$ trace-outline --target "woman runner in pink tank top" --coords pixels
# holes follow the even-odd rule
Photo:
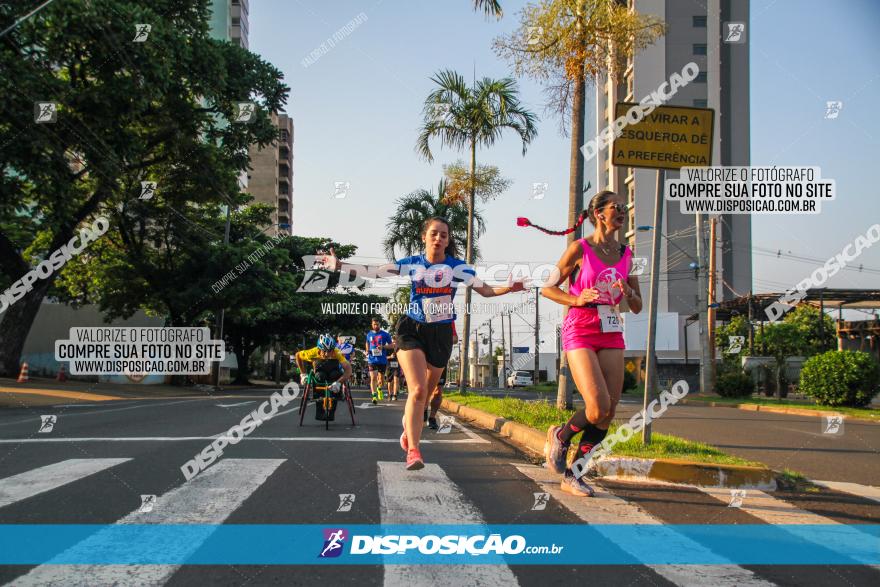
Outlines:
[[[633,251],[613,238],[623,225],[626,208],[622,198],[614,192],[604,191],[595,195],[574,226],[564,231],[551,231],[532,224],[525,218],[518,219],[519,226],[533,226],[548,234],[563,235],[573,232],[588,218],[595,227],[593,234],[570,245],[557,264],[560,276],[556,284],[541,290],[543,296],[569,308],[561,330],[562,342],[570,372],[585,403],[585,408],[578,411],[562,426],[551,426],[548,431],[545,452],[548,468],[563,475],[562,490],[577,496],[593,496],[593,489],[567,467],[566,458],[572,438],[581,432],[577,458],[586,455],[605,438],[622,391],[624,368],[624,344],[622,324],[617,306],[626,297],[630,311],[638,314],[642,307],[638,278],[630,275]],[[567,278],[569,282],[568,293],[559,287]]]

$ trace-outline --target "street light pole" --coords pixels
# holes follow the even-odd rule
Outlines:
[[[535,294],[536,298],[535,303],[535,349],[534,372],[533,384],[538,386],[539,380],[539,354],[540,350],[539,323],[539,305],[540,289],[535,287]]]
[[[225,309],[221,306],[217,314],[216,323],[217,321],[217,338],[223,345],[223,336],[225,313]],[[226,219],[223,243],[224,247],[229,244],[230,232],[230,224],[231,202],[226,205]],[[220,371],[220,361],[215,361],[214,372],[214,386],[219,389]]]

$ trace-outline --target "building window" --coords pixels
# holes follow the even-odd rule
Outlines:
[[[705,72],[701,72],[697,74],[698,75],[694,78],[694,82],[699,83],[707,83],[707,73]]]
[[[704,16],[692,16],[692,23],[693,27],[700,28],[707,28],[707,16],[703,15]]]
[[[693,106],[697,108],[707,108],[708,104],[707,99],[694,99],[693,102]]]
[[[703,56],[707,55],[707,44],[693,44],[693,55],[703,55]]]
[[[238,17],[232,17],[231,22],[232,26],[240,26],[240,18]]]

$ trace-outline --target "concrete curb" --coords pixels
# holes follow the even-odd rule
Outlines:
[[[776,472],[768,468],[701,463],[672,459],[651,459],[613,456],[599,459],[596,464],[597,471],[600,475],[706,487],[745,488],[773,491],[777,489]],[[450,414],[456,414],[481,428],[495,432],[506,438],[529,455],[542,457],[546,434],[528,426],[508,420],[478,409],[460,404],[444,398],[441,407]]]
[[[678,402],[682,404],[697,405],[703,405],[713,407],[721,407],[734,408],[746,411],[760,411],[770,413],[778,413],[794,415],[814,416],[841,415],[845,419],[855,420],[862,422],[880,424],[880,420],[857,415],[855,416],[836,412],[828,410],[817,410],[806,408],[761,405],[761,404],[715,402],[708,400],[689,400],[685,399]]]

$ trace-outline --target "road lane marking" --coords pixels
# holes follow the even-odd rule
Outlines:
[[[486,524],[478,509],[448,477],[438,465],[430,463],[421,471],[407,471],[401,462],[391,462],[379,461],[377,483],[379,492],[381,524]],[[479,585],[485,587],[512,587],[518,585],[517,578],[507,565],[406,565],[390,564],[384,566],[384,586],[389,587],[411,587],[415,585]]]
[[[844,525],[832,519],[800,508],[790,503],[772,496],[760,490],[746,489],[741,504],[737,506],[739,510],[772,525],[783,525],[785,531],[795,534],[799,538],[824,546],[840,541],[835,539],[836,533],[843,530],[845,544],[852,545],[852,529],[858,530],[858,524]],[[873,568],[880,568],[880,566],[871,564],[876,558],[876,538],[866,533],[862,550],[857,546],[846,553],[853,559]],[[730,502],[731,490],[726,488],[717,488],[697,487],[703,492],[722,502]],[[811,525],[808,532],[798,532],[790,525]],[[822,526],[821,530],[815,526]]]
[[[105,414],[113,412],[123,411],[148,407],[155,407],[169,405],[174,405],[188,403],[195,401],[201,401],[202,398],[188,400],[157,403],[151,403],[139,405],[107,409],[101,409],[88,412],[73,413],[64,415],[66,418],[73,417],[77,417],[95,414]],[[0,426],[7,426],[14,425],[31,421],[33,417],[30,418],[0,423]],[[34,411],[44,410],[49,406],[31,407]]]
[[[92,393],[60,390],[19,388],[0,387],[0,392],[5,393],[33,395],[71,399],[77,399],[96,402],[119,400],[127,398],[109,395],[101,395]]]
[[[117,465],[132,460],[129,458],[104,458],[100,459],[71,459],[38,468],[0,480],[0,507],[12,504],[29,497],[43,493],[73,482]]]
[[[235,407],[249,404],[254,403],[255,400],[251,400],[253,401],[248,401],[231,404],[216,404],[217,407],[229,408],[230,407]]]
[[[210,525],[221,524],[283,463],[285,459],[224,459],[182,485],[158,497],[156,506],[151,512],[140,512],[139,508],[118,521],[117,524],[195,524],[206,525],[196,540],[190,533],[170,543],[167,534],[160,543],[150,543],[145,540],[122,543],[112,540],[112,532],[101,530],[58,556],[71,556],[83,559],[98,558],[105,552],[115,557],[133,560],[165,553],[183,558],[195,552],[214,530]],[[50,561],[13,580],[9,585],[161,585],[168,581],[181,565],[73,565],[55,564]]]
[[[663,522],[635,505],[594,484],[595,494],[593,498],[575,497],[560,491],[560,476],[542,467],[510,463],[524,475],[531,479],[584,522],[596,526],[596,530],[604,535],[622,550],[636,556],[638,552],[614,533],[605,533],[601,526],[623,524],[665,526]],[[769,587],[775,584],[762,579],[749,570],[734,564],[700,565],[671,564],[667,565],[644,565],[676,585],[686,586],[705,585],[733,587],[743,585]],[[665,548],[694,553],[695,558],[720,558],[698,543],[668,527],[663,540]]]
[[[828,481],[821,481],[811,480],[814,484],[838,491],[851,494],[862,498],[875,501],[880,502],[880,487],[871,486],[848,482]]]

